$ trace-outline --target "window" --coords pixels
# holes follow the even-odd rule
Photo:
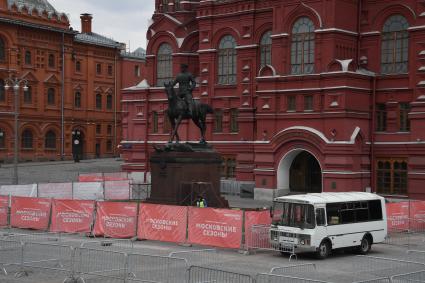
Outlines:
[[[27,129],[23,131],[21,139],[22,148],[25,149],[32,149],[33,147],[33,135],[31,131],[32,130]]]
[[[111,76],[113,75],[113,69],[112,65],[108,65],[108,75]]]
[[[6,46],[4,41],[1,37],[0,40],[0,61],[5,61],[6,59]]]
[[[106,151],[108,152],[112,152],[112,141],[111,140],[107,140],[106,145]]]
[[[230,112],[230,132],[235,133],[237,133],[239,131],[238,122],[238,109],[231,109]]]
[[[399,128],[401,132],[409,132],[410,130],[410,121],[408,115],[411,109],[410,104],[408,103],[400,103],[399,106]]]
[[[96,72],[99,76],[102,72],[102,65],[99,63],[97,63],[96,66]]]
[[[27,65],[31,65],[32,63],[32,56],[31,52],[27,50],[25,53],[25,64]]]
[[[378,193],[399,195],[403,195],[407,194],[407,180],[408,174],[407,161],[402,159],[383,159],[377,161],[377,172],[376,170],[377,178],[377,191]]]
[[[74,107],[77,108],[81,108],[81,92],[77,91],[75,94],[74,99]]]
[[[24,99],[23,99],[25,104],[31,104],[32,102],[32,87],[30,86],[29,85],[27,91],[24,91]]]
[[[6,147],[6,134],[4,130],[0,128],[0,149],[5,149]]]
[[[76,72],[81,72],[81,61],[76,61],[76,63],[75,68]]]
[[[158,133],[158,113],[155,111],[153,111],[152,114],[152,133]]]
[[[50,68],[54,68],[55,66],[55,56],[53,54],[49,54],[48,59],[48,65]]]
[[[391,74],[408,73],[408,60],[409,38],[408,30],[409,26],[407,19],[400,15],[392,15],[385,23],[383,27],[381,50],[381,72],[385,74]]]
[[[113,106],[113,96],[110,94],[107,95],[107,99],[106,106],[107,110],[112,110]]]
[[[140,65],[139,67],[138,65],[134,67],[134,74],[136,77],[140,77]]]
[[[223,111],[221,110],[215,110],[214,113],[214,126],[213,130],[215,133],[219,133],[223,132]]]
[[[169,116],[165,114],[163,120],[164,118],[163,125],[163,133],[167,133],[166,134],[170,133],[171,129],[171,125],[170,121],[168,117]]]
[[[260,67],[263,67],[267,65],[271,65],[271,50],[272,46],[271,31],[268,31],[262,36],[260,44]]]
[[[304,96],[304,111],[312,111],[313,109],[313,96],[309,95],[310,96]]]
[[[112,135],[112,125],[108,125],[107,128],[107,135]]]
[[[48,131],[45,136],[45,148],[48,149],[56,149],[56,134],[52,131]]]
[[[101,124],[97,124],[96,127],[96,134],[99,135],[101,134],[101,128],[102,130]]]
[[[296,97],[294,96],[288,96],[287,99],[287,111],[296,111]]]
[[[279,225],[291,227],[295,227],[303,229],[315,229],[315,221],[314,206],[310,204],[292,203],[287,202],[283,203],[275,202],[273,209],[273,216],[272,223],[275,225]]]
[[[168,0],[162,0],[162,12],[166,13],[167,11],[168,13]]]
[[[335,225],[355,223],[364,222],[375,221],[379,221],[383,219],[382,209],[382,205],[380,200],[372,200],[368,201],[357,201],[341,203],[329,203],[326,205],[327,219],[328,225]]]
[[[300,17],[295,23],[292,30],[291,58],[291,74],[310,74],[314,72],[314,64],[315,36],[314,32],[315,28],[313,22],[309,18],[305,17]]]
[[[96,103],[96,109],[101,110],[102,108],[102,95],[99,93],[97,93],[95,98],[96,102],[95,105]]]
[[[0,79],[0,102],[5,102],[6,100],[6,92],[4,86],[5,86],[4,81],[5,80]]]
[[[222,177],[227,179],[236,177],[236,158],[233,156],[224,156],[222,159]]]
[[[47,92],[47,104],[50,105],[55,105],[55,89],[53,88],[49,88]]]
[[[174,4],[175,8],[176,11],[180,10],[180,0],[174,0]]]
[[[234,38],[229,35],[225,35],[221,40],[219,44],[218,59],[218,84],[223,85],[232,85],[236,84],[237,60],[236,46],[236,42]]]
[[[317,209],[316,210],[316,222],[317,226],[324,226],[326,225],[325,214],[325,210],[323,208],[319,208]]]
[[[173,81],[173,73],[172,69],[173,67],[172,48],[169,44],[165,43],[163,43],[159,48],[157,56],[157,86],[163,86],[165,82],[166,83]]]
[[[376,109],[376,131],[383,132],[387,130],[387,121],[386,123],[387,118],[386,105],[384,104],[377,104]]]

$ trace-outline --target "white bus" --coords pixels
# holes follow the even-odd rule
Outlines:
[[[350,192],[348,193],[323,193],[287,196],[276,198],[273,203],[272,214],[272,223],[270,231],[270,240],[273,247],[282,252],[290,250],[296,253],[303,252],[315,252],[318,258],[323,259],[327,257],[333,249],[355,247],[362,254],[366,254],[370,251],[372,244],[383,242],[387,235],[387,223],[385,203],[385,199],[375,194],[359,192]]]

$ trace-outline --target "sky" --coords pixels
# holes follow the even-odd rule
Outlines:
[[[57,11],[67,14],[70,19],[71,26],[76,30],[81,31],[80,14],[85,13],[93,14],[93,32],[112,38],[117,41],[127,44],[127,48],[133,51],[139,47],[146,49],[146,33],[149,21],[154,11],[155,0],[48,0]]]

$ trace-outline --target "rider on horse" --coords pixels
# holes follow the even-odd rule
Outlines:
[[[184,64],[181,64],[181,73],[177,75],[176,79],[173,83],[173,87],[177,85],[178,82],[179,86],[179,89],[178,96],[184,100],[187,106],[188,110],[188,114],[191,116],[193,115],[192,111],[193,107],[193,98],[192,93],[196,86],[196,82],[193,76],[189,71],[188,73],[188,65]]]

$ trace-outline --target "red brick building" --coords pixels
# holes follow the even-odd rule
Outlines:
[[[425,3],[414,0],[342,0],[320,1],[280,0],[166,1],[157,1],[152,24],[147,32],[146,81],[136,87],[123,91],[123,144],[127,170],[149,170],[147,162],[152,143],[167,141],[169,128],[163,114],[168,105],[161,84],[177,75],[179,63],[188,63],[193,73],[198,77],[199,85],[195,93],[196,98],[213,106],[215,114],[208,119],[208,139],[223,155],[223,177],[255,182],[255,196],[261,198],[291,192],[348,191],[362,191],[369,190],[387,195],[425,199]],[[179,133],[184,139],[194,141],[200,139],[195,126],[186,122]]]
[[[66,15],[58,12],[45,0],[0,0],[0,162],[7,162],[13,159],[14,133],[13,113],[14,109],[14,94],[12,90],[5,91],[3,87],[7,78],[15,77],[28,80],[29,92],[20,91],[19,128],[19,156],[21,161],[71,159],[73,149],[72,142],[77,136],[81,142],[83,156],[87,158],[115,156],[117,145],[121,140],[121,122],[120,89],[124,86],[134,85],[132,81],[126,81],[127,85],[123,84],[122,68],[126,68],[128,62],[122,58],[131,56],[142,62],[137,54],[122,53],[123,45],[117,42],[92,31],[92,16],[88,14],[81,15],[82,25],[81,33],[74,31],[70,26]]]

